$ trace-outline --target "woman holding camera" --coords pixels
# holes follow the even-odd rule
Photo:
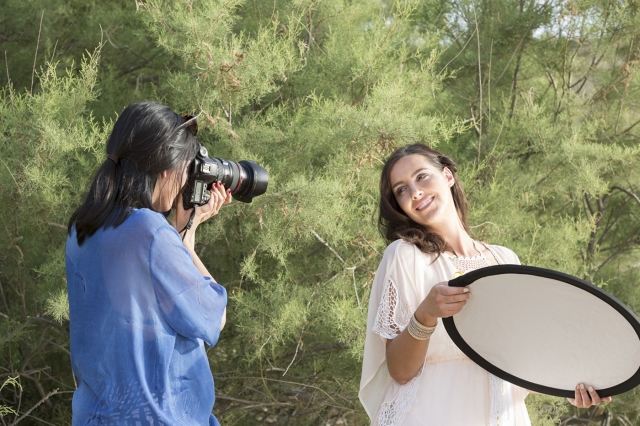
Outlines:
[[[386,426],[413,425],[517,426],[531,425],[524,401],[528,391],[497,378],[478,366],[459,350],[439,323],[441,318],[449,317],[461,311],[471,296],[467,288],[448,287],[447,281],[459,274],[491,265],[510,263],[519,264],[518,257],[509,249],[476,241],[469,236],[466,196],[456,174],[456,165],[450,158],[421,144],[403,146],[392,154],[383,167],[380,184],[379,227],[390,244],[387,248],[375,277],[370,299],[363,366],[359,396],[374,425]],[[597,405],[602,401],[593,388],[579,384],[571,403],[579,407]]]
[[[208,204],[196,208],[191,226],[180,235],[177,231],[186,228],[192,210],[184,210],[179,193],[187,181],[188,167],[197,150],[195,118],[185,120],[166,106],[151,101],[128,106],[117,119],[106,146],[107,157],[94,177],[86,198],[70,219],[66,253],[66,272],[69,296],[71,361],[78,385],[72,401],[73,425],[116,424],[219,425],[211,412],[215,401],[213,380],[204,344],[214,346],[225,323],[227,297],[225,289],[214,281],[194,250],[195,233],[198,225],[217,214],[222,205],[230,202],[232,196],[220,183],[213,186]],[[165,218],[175,204],[176,213],[172,225]]]

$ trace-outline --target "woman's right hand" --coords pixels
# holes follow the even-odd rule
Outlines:
[[[226,190],[222,184],[217,183],[211,187],[210,197],[206,205],[195,207],[195,212],[193,222],[190,230],[187,230],[183,236],[183,244],[190,253],[194,264],[203,275],[215,280],[204,265],[195,251],[195,230],[199,224],[217,214],[222,205],[231,203],[231,194],[229,190]],[[184,210],[181,197],[179,196],[177,200],[176,213],[176,219],[174,225],[179,233],[188,222],[193,209]],[[224,318],[223,316],[222,327],[226,319],[226,308]]]
[[[216,182],[211,188],[210,193],[210,197],[207,204],[195,208],[196,210],[191,228],[195,230],[199,224],[216,215],[222,206],[231,202],[232,198],[230,191],[225,189],[221,182]],[[182,203],[182,197],[178,196],[176,203],[176,213],[175,226],[178,231],[182,230],[188,222],[192,209],[184,210]]]
[[[437,318],[444,318],[452,316],[460,312],[466,303],[470,296],[469,288],[463,287],[449,287],[447,282],[441,282],[432,287],[429,293],[421,303],[415,312],[416,319],[422,324],[426,326],[435,326],[437,323]]]
[[[193,225],[194,227],[203,222],[216,215],[222,206],[231,202],[232,198],[230,189],[225,189],[221,182],[217,182],[210,188],[210,197],[206,205],[197,207]]]

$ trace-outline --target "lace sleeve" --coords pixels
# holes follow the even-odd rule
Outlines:
[[[412,314],[408,308],[400,301],[397,288],[393,280],[389,279],[388,280],[377,311],[375,320],[372,331],[384,338],[389,339],[394,339],[408,324]]]

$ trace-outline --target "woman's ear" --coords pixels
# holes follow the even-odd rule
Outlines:
[[[447,181],[448,185],[450,188],[454,186],[455,182],[455,178],[449,168],[445,167],[444,167],[442,171]]]

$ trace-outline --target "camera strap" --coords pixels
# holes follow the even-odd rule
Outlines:
[[[196,208],[195,205],[192,211],[191,211],[189,219],[187,223],[183,229],[178,233],[181,234],[184,232],[184,234],[182,237],[183,242],[186,235],[187,231],[192,227],[194,216],[195,218],[195,212]]]

